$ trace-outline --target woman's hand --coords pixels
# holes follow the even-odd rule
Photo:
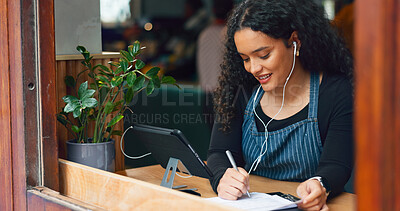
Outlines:
[[[318,210],[328,211],[329,209],[326,203],[327,196],[325,188],[321,185],[319,181],[315,179],[310,179],[312,180],[307,180],[303,182],[298,186],[297,191],[298,196],[299,196],[303,199],[302,203],[298,204],[298,207],[304,210],[311,211]]]
[[[233,168],[228,168],[220,180],[218,187],[217,186],[218,196],[221,198],[229,200],[236,200],[239,198],[249,190],[249,174],[242,168],[238,167],[239,172]]]

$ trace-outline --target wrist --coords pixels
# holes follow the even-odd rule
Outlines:
[[[331,191],[331,188],[327,180],[323,177],[319,176],[314,176],[316,177],[312,177],[307,180],[315,180],[320,181],[318,182],[322,185],[321,186],[325,188],[326,192],[326,193],[328,196]]]

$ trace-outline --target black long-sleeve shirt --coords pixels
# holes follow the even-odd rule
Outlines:
[[[315,176],[320,176],[325,178],[331,188],[331,197],[343,191],[344,186],[350,177],[353,165],[353,91],[350,81],[344,75],[330,75],[324,74],[319,90],[318,111],[318,123],[323,149]],[[245,167],[242,151],[242,127],[244,112],[251,94],[252,93],[239,92],[235,107],[236,112],[231,122],[231,132],[225,133],[219,130],[221,123],[215,122],[212,132],[207,163],[214,175],[210,180],[213,190],[216,191],[220,179],[226,171],[231,165],[224,152],[228,149],[231,151],[238,166]],[[280,120],[273,120],[268,127],[269,132],[281,129],[296,122],[306,119],[308,115],[308,105],[294,115],[288,118]],[[256,111],[264,122],[268,122],[271,118],[263,113],[260,104],[257,104]],[[256,117],[256,124],[259,132],[264,131],[262,123]]]

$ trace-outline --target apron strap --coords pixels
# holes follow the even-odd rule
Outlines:
[[[318,113],[318,104],[319,88],[320,82],[319,77],[319,73],[317,72],[313,72],[311,73],[310,86],[310,97],[308,114],[308,118],[314,119],[315,118],[316,120]]]

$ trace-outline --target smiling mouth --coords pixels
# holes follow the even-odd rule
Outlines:
[[[256,77],[260,80],[264,80],[269,78],[272,74],[273,73],[270,73],[265,75],[259,76]]]

